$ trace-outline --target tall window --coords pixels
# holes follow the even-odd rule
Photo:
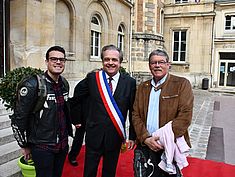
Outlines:
[[[57,1],[56,6],[56,19],[55,38],[55,43],[56,45],[60,45],[64,47],[66,51],[71,52],[69,51],[73,51],[72,46],[73,39],[72,37],[73,33],[73,29],[72,28],[73,22],[71,18],[71,11],[67,5],[64,1],[60,0],[61,1]]]
[[[173,34],[173,62],[185,62],[186,54],[186,31],[174,31]]]
[[[118,38],[117,45],[119,49],[123,51],[124,47],[124,32],[123,27],[121,24],[118,29]]]
[[[175,0],[175,3],[187,3],[189,1],[187,0]]]
[[[91,57],[94,58],[99,58],[100,56],[101,34],[101,27],[99,19],[95,16],[93,16],[91,20]]]
[[[225,30],[235,30],[235,15],[228,15],[226,16],[225,17]]]

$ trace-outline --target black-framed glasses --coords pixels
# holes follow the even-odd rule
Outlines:
[[[150,65],[157,65],[162,66],[166,64],[167,63],[169,62],[166,61],[152,61],[151,60]]]
[[[55,62],[59,61],[63,63],[65,63],[67,59],[65,58],[51,57],[48,59],[54,63],[57,63]]]

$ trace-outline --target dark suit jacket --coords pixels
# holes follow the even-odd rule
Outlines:
[[[79,102],[85,99],[89,99],[89,105],[87,109],[86,130],[86,145],[93,148],[98,149],[103,141],[108,149],[120,148],[122,141],[109,116],[105,108],[100,95],[97,85],[95,74],[95,72],[88,74],[86,78],[82,80],[79,84],[79,89],[77,89],[76,98],[72,98],[78,102]],[[129,139],[134,140],[136,137],[132,123],[132,114],[134,100],[136,89],[136,81],[127,74],[120,74],[119,80],[115,91],[113,96],[123,116],[126,120],[128,112],[130,110],[129,119],[130,124],[129,133]]]

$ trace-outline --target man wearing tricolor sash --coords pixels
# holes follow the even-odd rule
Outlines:
[[[115,177],[117,163],[121,147],[126,142],[127,134],[129,135],[129,140],[127,144],[127,149],[133,149],[136,136],[132,124],[132,113],[133,105],[136,89],[136,81],[127,74],[119,72],[123,58],[123,53],[115,45],[107,45],[102,48],[101,55],[103,68],[99,71],[88,73],[87,77],[79,83],[79,89],[76,94],[76,98],[72,98],[78,102],[79,102],[85,99],[89,99],[89,106],[87,107],[86,132],[85,142],[86,144],[85,163],[84,170],[84,177],[96,177],[98,166],[102,156],[103,159],[102,177]],[[126,132],[125,124],[128,113],[129,110],[129,118],[130,126],[128,130],[130,132]]]

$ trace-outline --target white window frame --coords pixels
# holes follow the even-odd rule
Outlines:
[[[224,27],[225,31],[235,31],[235,14],[228,14],[226,15],[225,16],[225,23]],[[227,26],[226,27],[227,23],[227,17],[231,16],[229,17],[231,17],[230,22],[231,23]]]
[[[90,43],[90,53],[91,51],[90,55],[92,59],[98,59],[100,58],[101,42],[101,24],[99,18],[97,16],[93,16],[91,20],[91,31],[90,36],[91,34]],[[92,21],[94,18],[96,22],[92,22]]]
[[[124,29],[123,25],[119,25],[118,30],[118,31],[117,46],[120,50],[124,52],[124,46],[125,40],[124,42],[125,38]]]
[[[190,2],[187,0],[175,0],[176,5],[177,4],[186,3]]]
[[[173,40],[172,47],[172,63],[186,63],[186,57],[187,41],[187,30],[175,30],[174,32],[173,30],[172,36],[173,34],[172,39],[173,37],[172,42]],[[174,41],[176,40],[174,39],[175,33],[178,33],[178,41]],[[185,33],[185,40],[182,39],[182,33]],[[177,60],[174,60],[175,53],[179,53],[177,55]],[[183,45],[185,45],[185,50],[181,49],[183,48]],[[176,45],[174,44],[177,44],[178,49],[175,49]],[[184,58],[182,60],[182,54],[184,54]]]

